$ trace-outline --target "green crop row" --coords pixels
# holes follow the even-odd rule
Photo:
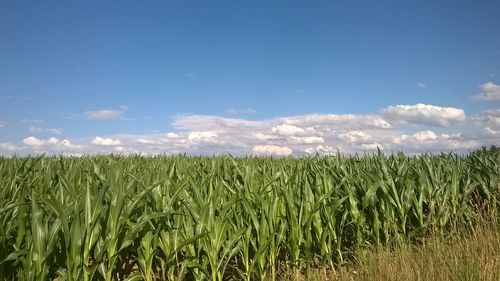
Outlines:
[[[347,260],[354,249],[365,246],[375,247],[412,240],[431,232],[445,234],[457,228],[473,229],[474,223],[483,215],[498,216],[500,207],[500,155],[498,151],[479,150],[466,155],[449,154],[409,156],[401,153],[385,156],[381,154],[298,158],[232,157],[228,156],[206,157],[168,156],[146,157],[134,156],[44,157],[20,157],[0,158],[0,280],[263,280],[274,280],[279,265],[297,270],[319,264],[334,268]]]

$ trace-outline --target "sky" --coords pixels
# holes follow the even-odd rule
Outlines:
[[[0,155],[54,154],[77,155],[108,153],[153,155],[186,153],[192,155],[232,154],[237,155],[297,155],[372,152],[379,148],[387,152],[402,151],[410,153],[451,151],[466,152],[482,146],[500,145],[500,2],[491,0],[473,1],[467,0],[289,1],[193,1],[189,0],[47,1],[3,0],[0,4]]]

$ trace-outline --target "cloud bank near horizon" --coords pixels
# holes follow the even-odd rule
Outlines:
[[[500,110],[487,110],[468,118],[463,109],[423,104],[389,106],[371,114],[312,114],[282,117],[263,120],[253,120],[207,115],[184,115],[176,116],[172,123],[174,131],[154,134],[123,134],[94,136],[84,139],[70,139],[59,136],[43,139],[33,135],[23,138],[22,145],[11,143],[0,143],[0,153],[4,155],[19,154],[51,154],[78,155],[108,153],[153,155],[186,153],[192,155],[230,154],[237,155],[275,155],[279,156],[319,154],[373,152],[379,148],[385,151],[402,151],[410,153],[429,151],[454,151],[463,152],[483,146],[500,145]]]

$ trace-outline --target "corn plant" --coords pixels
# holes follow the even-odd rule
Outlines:
[[[474,232],[476,223],[487,218],[498,218],[500,207],[500,154],[498,149],[481,149],[461,156],[453,153],[409,155],[401,153],[385,155],[380,151],[372,155],[342,155],[290,158],[212,156],[214,157],[156,156],[151,157],[106,155],[79,157],[0,157],[0,280],[148,280],[275,280],[280,266],[293,269],[296,274],[313,266],[328,266],[333,270],[352,258],[353,252],[362,247],[379,247],[417,240],[432,232],[445,237],[457,231]]]

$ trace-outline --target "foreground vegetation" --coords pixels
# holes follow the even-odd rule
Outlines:
[[[284,268],[279,274],[279,281],[303,281],[307,280],[324,281],[328,280],[335,281],[398,281],[402,280],[409,281],[434,280],[467,280],[496,281],[500,280],[500,225],[498,221],[490,221],[477,224],[474,230],[448,234],[444,237],[439,235],[431,235],[422,239],[418,244],[408,242],[391,247],[371,248],[360,248],[356,253],[355,259],[348,264],[334,270],[323,267],[310,268],[303,270],[297,278],[290,269]]]
[[[76,158],[54,157],[25,158],[21,157],[0,158],[0,279],[7,280],[210,280],[274,280],[281,276],[284,267],[294,279],[311,270],[319,268],[334,272],[347,263],[357,259],[353,254],[368,248],[380,253],[399,245],[421,245],[429,235],[445,238],[459,232],[474,236],[479,222],[487,218],[498,218],[500,206],[500,152],[484,149],[465,155],[448,154],[411,156],[402,154],[384,155],[345,156],[298,158],[255,158],[162,156],[146,158],[142,157],[100,156]]]
[[[456,234],[449,237],[431,236],[421,245],[408,245],[400,246],[395,250],[364,251],[359,257],[358,269],[355,280],[382,280],[386,281],[413,280],[470,280],[493,281],[500,280],[500,230],[497,225],[480,225],[474,234]]]

